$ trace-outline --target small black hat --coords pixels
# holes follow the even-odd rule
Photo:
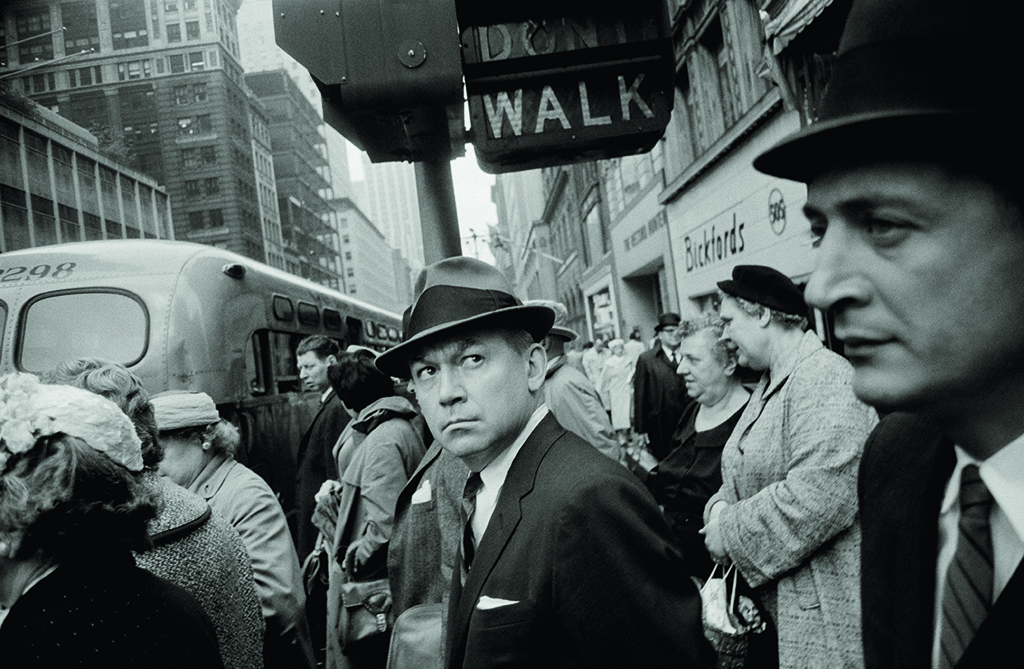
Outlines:
[[[732,279],[718,282],[718,287],[726,294],[765,306],[772,310],[795,315],[806,316],[808,310],[801,291],[787,276],[770,267],[753,265],[738,265],[733,268]]]
[[[678,327],[681,323],[681,318],[679,314],[671,312],[667,312],[660,315],[659,318],[658,324],[655,328],[656,333],[667,327]]]
[[[426,340],[450,334],[457,329],[482,328],[489,327],[526,330],[538,343],[549,332],[556,314],[550,307],[542,305],[524,305],[513,293],[512,285],[502,272],[493,266],[476,259],[459,256],[445,259],[424,268],[416,279],[414,303],[405,311],[403,318],[403,342],[379,355],[375,361],[376,368],[392,377],[409,378],[407,359],[412,349]]]
[[[767,174],[807,182],[829,167],[866,160],[903,159],[981,161],[991,166],[993,160],[1015,161],[1023,140],[1016,87],[1010,83],[1024,60],[1015,31],[1019,31],[1018,4],[1001,0],[979,0],[969,3],[958,0],[853,0],[816,122],[786,138],[753,161],[756,169]]]

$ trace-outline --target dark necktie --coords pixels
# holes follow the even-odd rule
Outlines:
[[[991,606],[993,582],[993,553],[989,520],[993,499],[980,476],[978,467],[972,464],[964,467],[961,474],[959,501],[960,505],[959,533],[955,555],[947,573],[943,603],[943,621],[941,635],[941,655],[940,666],[944,669],[954,667],[984,621]]]
[[[483,484],[482,480],[478,472],[472,472],[468,478],[465,486],[462,503],[463,519],[462,566],[461,577],[464,584],[475,554],[475,545],[472,524],[472,520],[475,510],[476,496]]]

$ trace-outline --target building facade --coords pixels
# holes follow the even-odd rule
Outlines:
[[[263,204],[277,199],[261,197],[269,182],[258,173],[260,112],[245,88],[239,57],[239,40],[234,19],[241,0],[16,0],[3,4],[2,19],[5,42],[20,42],[5,49],[6,67],[1,73],[37,102],[96,134],[101,149],[164,185],[171,198],[176,238],[224,247],[280,267],[281,245],[265,238],[279,227],[274,208]]]
[[[151,178],[111,159],[99,151],[99,142],[93,135],[58,115],[23,98],[0,93],[0,253],[30,247],[61,243],[122,238],[174,239],[168,194]]]
[[[411,285],[411,269],[401,253],[389,245],[381,232],[350,198],[338,198],[330,202],[337,215],[337,225],[340,235],[340,246],[344,269],[344,290],[348,295],[385,309],[400,313],[412,302]]]

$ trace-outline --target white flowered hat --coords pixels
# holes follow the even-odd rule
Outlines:
[[[0,376],[0,473],[11,455],[30,451],[39,438],[60,433],[76,437],[131,471],[141,471],[143,467],[141,443],[129,418],[112,402],[96,394],[71,386],[42,384],[35,375],[21,373]]]

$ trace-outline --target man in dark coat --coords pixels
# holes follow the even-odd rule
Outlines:
[[[702,633],[699,596],[670,540],[665,522],[649,493],[628,471],[558,424],[542,401],[547,358],[540,342],[551,326],[555,315],[548,306],[522,306],[505,277],[492,266],[470,258],[458,257],[437,262],[420,272],[415,303],[405,314],[404,343],[379,356],[377,366],[388,375],[408,377],[426,421],[440,446],[463,461],[471,473],[463,490],[463,526],[456,571],[452,576],[447,632],[447,668],[484,669],[491,667],[555,667],[712,666],[714,659]]]
[[[681,342],[680,315],[673,313],[663,313],[655,329],[658,342],[653,348],[642,353],[637,360],[634,378],[634,409],[633,424],[636,432],[646,437],[649,450],[658,461],[662,460],[671,449],[671,437],[684,410],[693,401],[688,397],[683,379],[677,374],[678,358],[677,351]]]
[[[853,0],[818,121],[757,158],[754,165],[763,172],[808,182],[807,213],[819,255],[805,292],[808,304],[830,310],[854,370],[854,391],[863,400],[888,413],[866,444],[859,479],[862,549],[863,639],[867,669],[887,667],[977,668],[1012,665],[1019,661],[1020,602],[1024,587],[1024,411],[1024,216],[1021,199],[1021,161],[1024,145],[1017,93],[1005,80],[1023,66],[1014,4],[990,0],[968,5],[950,0]]]

